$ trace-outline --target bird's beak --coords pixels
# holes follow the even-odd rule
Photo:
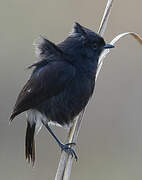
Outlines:
[[[108,49],[116,47],[110,44],[105,44],[104,49]]]

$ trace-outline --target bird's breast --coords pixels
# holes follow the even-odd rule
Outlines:
[[[70,125],[75,117],[84,109],[88,102],[93,92],[94,86],[94,82],[92,79],[88,79],[86,76],[80,75],[78,74],[65,88],[61,93],[53,97],[46,101],[41,105],[40,106],[39,110],[44,114],[46,115],[47,119],[48,119],[53,122],[57,123],[63,126],[68,125]]]

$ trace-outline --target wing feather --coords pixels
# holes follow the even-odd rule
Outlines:
[[[21,91],[17,99],[14,109],[10,118],[10,120],[12,120],[19,114],[29,109],[34,108],[49,98],[56,95],[62,91],[64,90],[64,89],[70,82],[74,77],[75,75],[75,68],[70,64],[64,61],[54,61],[50,63],[49,63],[45,66],[36,70],[35,68],[34,72],[31,77],[25,85]]]

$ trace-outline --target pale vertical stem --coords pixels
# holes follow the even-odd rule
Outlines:
[[[55,179],[56,180],[62,180],[63,178],[65,168],[68,156],[68,155],[64,150],[61,154],[60,160],[56,174]]]
[[[69,180],[70,178],[72,163],[73,161],[72,156],[67,154],[68,153],[62,152],[60,160],[57,171],[55,178],[55,180]],[[81,126],[81,122],[85,111],[85,108],[80,114],[76,120],[75,120],[73,125],[69,132],[68,138],[69,142],[75,142],[77,141],[78,133],[79,135],[79,130]],[[106,29],[109,16],[113,1],[114,0],[108,0],[104,13],[99,29],[98,33],[101,35],[103,35]],[[98,73],[97,72],[96,79],[98,75]]]
[[[108,0],[104,13],[103,18],[102,18],[100,26],[98,32],[101,36],[103,36],[105,32],[107,25],[110,13],[112,5],[114,0]]]
[[[70,135],[68,139],[69,139],[69,142],[75,142],[75,143],[77,142],[77,138],[79,133],[80,127],[81,129],[81,124],[83,117],[85,109],[79,114],[79,115],[75,121],[74,120],[73,128],[71,128],[70,133]],[[71,169],[73,161],[73,159],[71,155],[69,155],[68,158],[66,165],[66,167],[64,171],[64,173],[63,180],[68,180],[70,179]]]

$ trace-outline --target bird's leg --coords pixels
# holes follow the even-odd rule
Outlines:
[[[60,148],[66,152],[71,154],[73,158],[73,156],[74,156],[76,160],[76,162],[78,158],[73,148],[70,147],[70,145],[75,145],[75,143],[71,143],[63,144],[57,137],[53,132],[52,130],[47,123],[43,122],[43,123],[48,130],[52,136],[53,138],[54,136],[54,138],[60,147]]]

